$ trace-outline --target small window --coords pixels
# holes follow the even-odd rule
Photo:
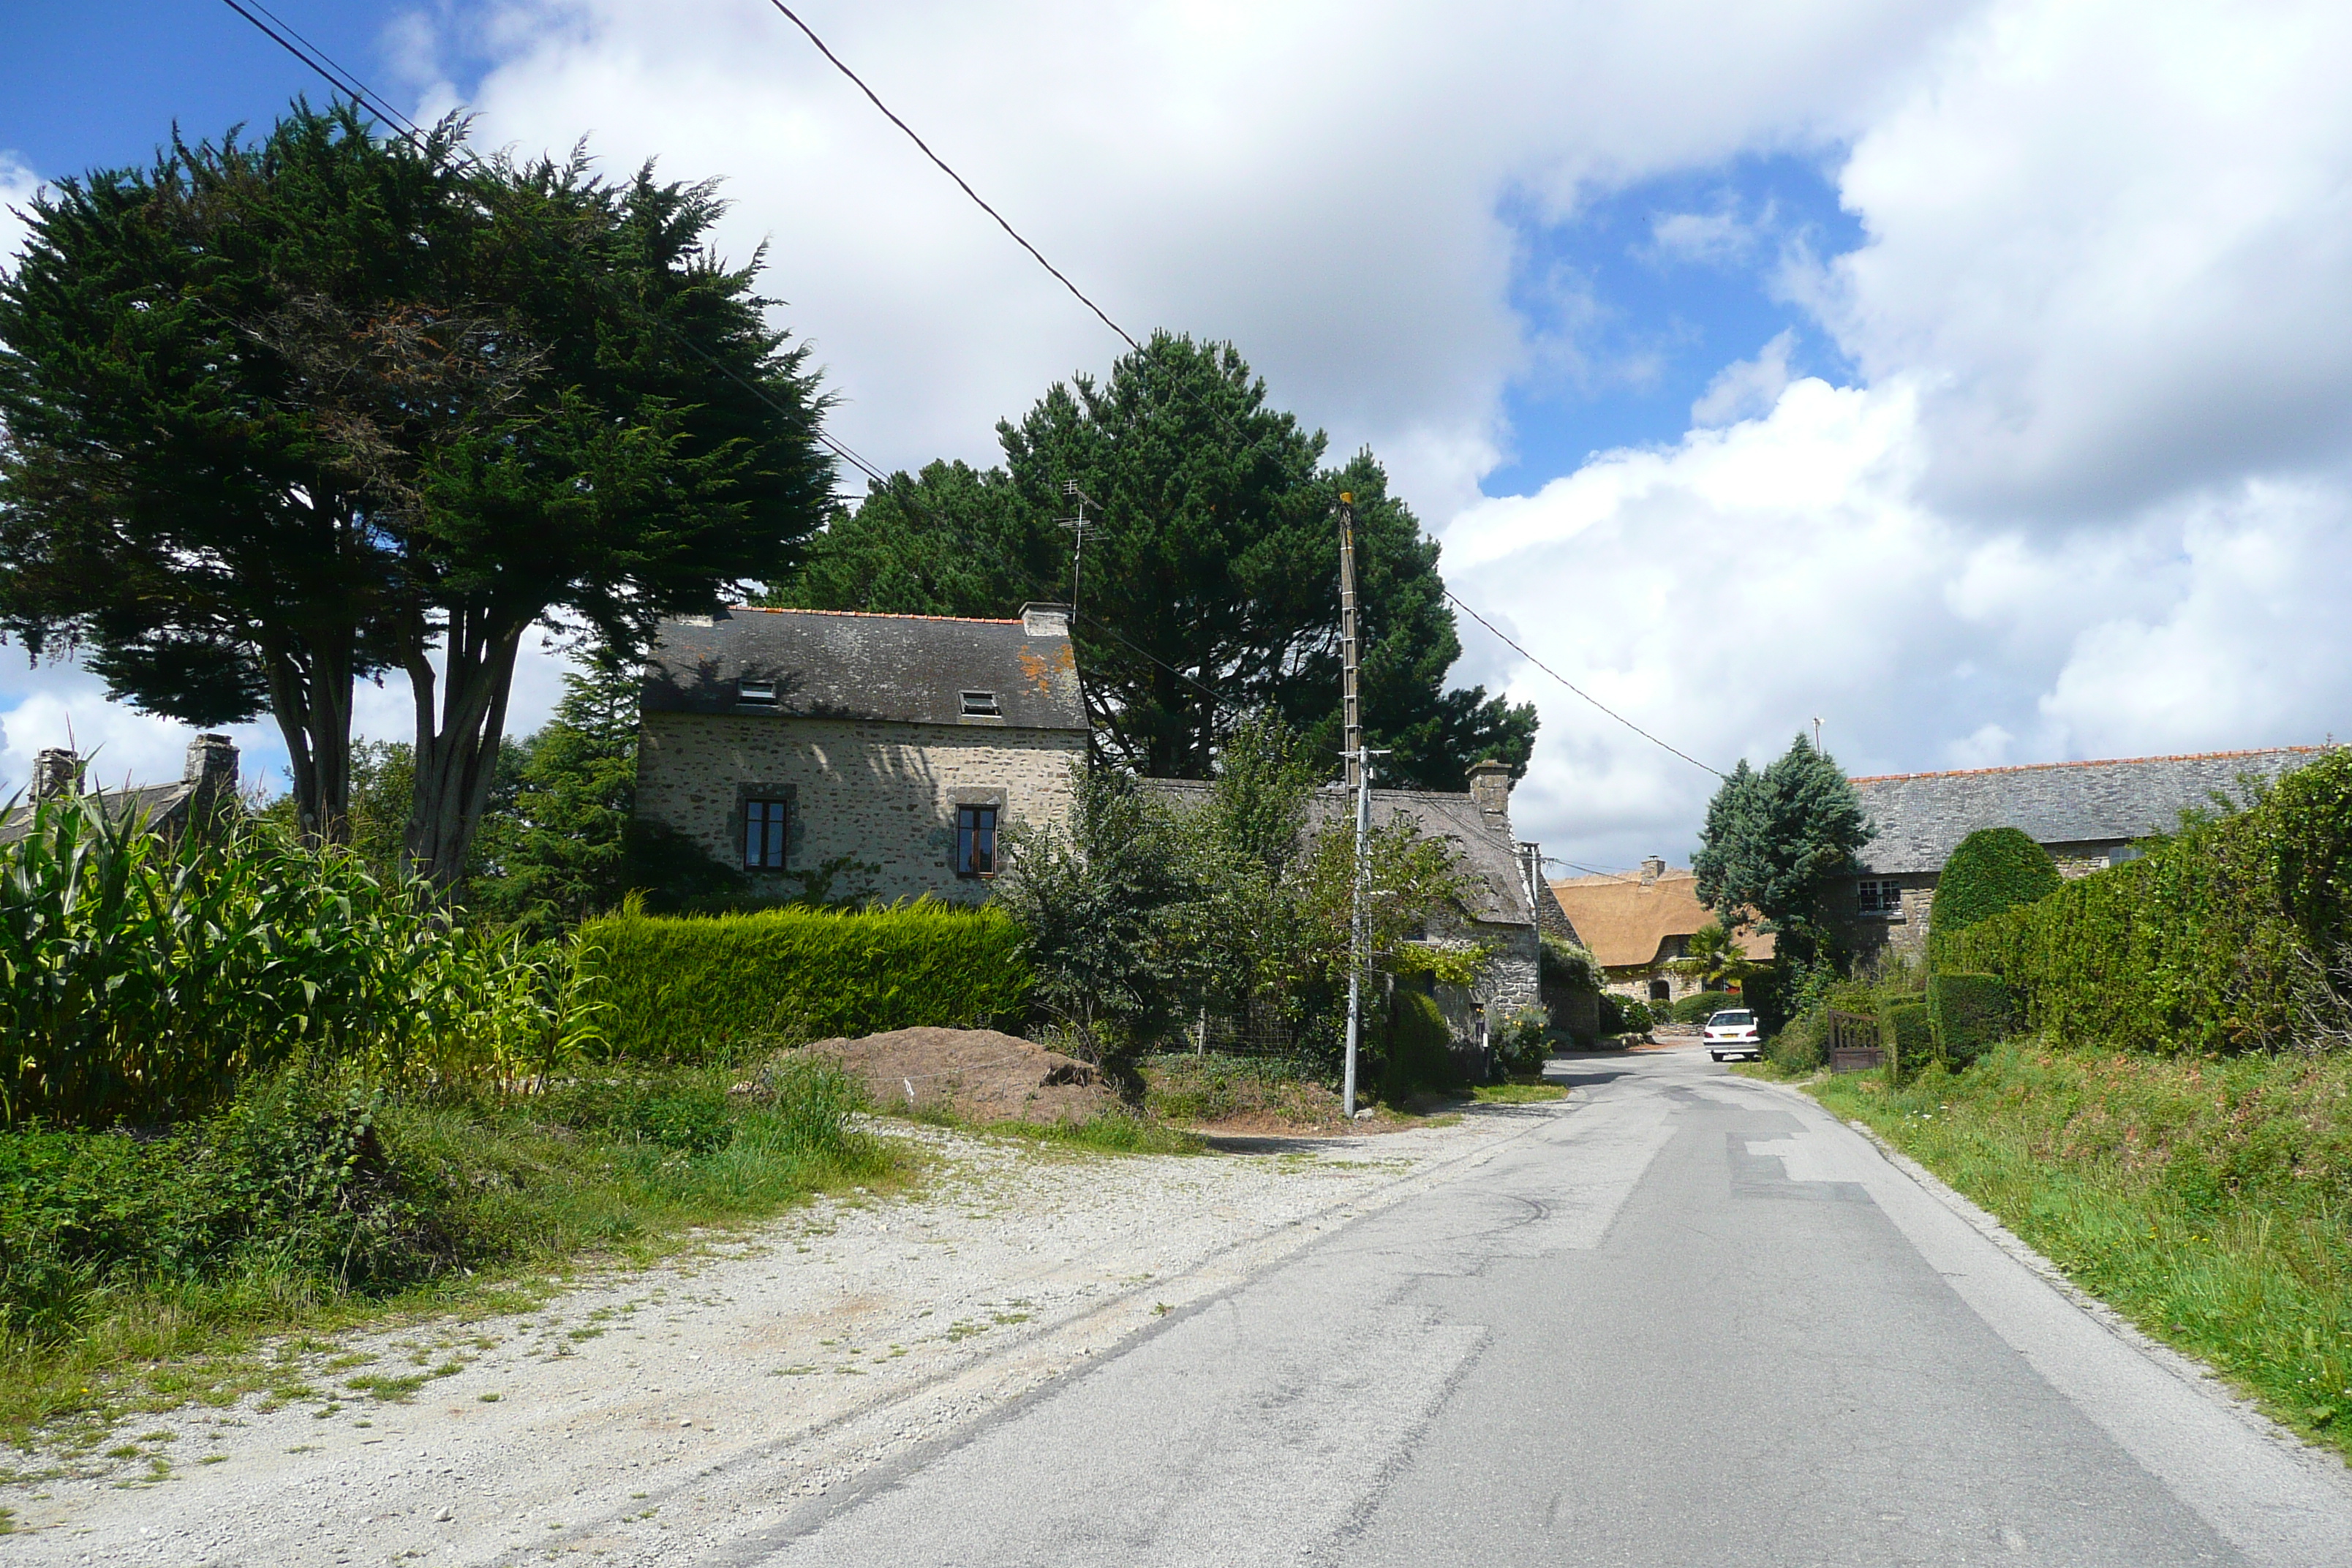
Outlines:
[[[990,877],[995,875],[994,854],[998,808],[991,805],[967,805],[958,806],[955,869],[958,876]]]
[[[789,816],[787,802],[781,800],[750,800],[744,804],[744,868],[748,870],[781,870],[785,868]]]
[[[736,683],[739,704],[772,707],[777,702],[777,688],[772,680],[739,679]]]
[[[991,691],[965,690],[961,693],[961,713],[966,716],[1001,716],[1001,710],[996,693]]]
[[[1653,980],[1648,984],[1649,1000],[1653,1002],[1668,1002],[1671,998],[1671,989],[1670,983],[1664,980]]]
[[[1859,882],[1858,909],[1862,915],[1896,916],[1901,913],[1901,889],[1898,882],[1889,879],[1865,879]]]

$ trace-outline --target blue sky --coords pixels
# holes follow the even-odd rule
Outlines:
[[[1695,755],[1766,761],[1814,720],[1855,772],[1891,772],[2311,742],[2352,731],[2352,628],[2336,602],[2352,555],[2352,8],[2316,0],[1802,0],[1782,6],[1592,0],[1435,8],[1403,1],[803,0],[810,22],[1054,258],[1129,324],[1226,335],[1340,454],[1369,445],[1443,544],[1449,584],[1554,668]],[[724,253],[767,246],[766,287],[837,395],[835,432],[887,467],[994,456],[993,424],[1074,370],[1103,371],[1117,342],[971,206],[760,0],[270,0],[270,5],[412,112],[472,105],[486,143],[561,151],[584,136],[609,171],[658,155],[665,175],[725,181]],[[0,60],[0,187],[148,157],[173,122],[207,137],[324,88],[217,0],[101,4],[14,0]],[[1538,703],[1544,728],[1514,824],[1583,864],[1686,858],[1713,780],[1617,727],[1468,624],[1459,676]],[[89,678],[0,656],[0,773],[68,735],[147,776],[173,767],[185,733],[109,707]],[[516,692],[516,727],[538,723],[557,690],[555,661],[530,650]],[[403,735],[409,704],[397,681],[359,693],[362,732]],[[257,772],[275,769],[275,740],[242,731]]]

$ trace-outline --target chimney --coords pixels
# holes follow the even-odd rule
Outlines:
[[[1509,801],[1513,785],[1509,767],[1501,762],[1489,760],[1475,763],[1469,771],[1469,791],[1489,826],[1507,831]]]
[[[1072,608],[1066,605],[1045,603],[1024,604],[1021,616],[1024,635],[1033,637],[1069,637]]]
[[[201,733],[189,742],[183,781],[192,788],[191,815],[202,817],[222,809],[235,799],[238,779],[239,752],[228,737],[215,733]]]
[[[68,748],[48,748],[38,752],[35,761],[32,782],[32,797],[37,801],[66,797],[73,793],[81,770],[76,752]]]
[[[1644,858],[1641,863],[1641,885],[1644,888],[1654,887],[1666,869],[1666,863],[1662,858],[1652,856]]]

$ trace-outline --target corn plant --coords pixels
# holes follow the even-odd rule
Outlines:
[[[347,1062],[387,1081],[484,1079],[509,1085],[559,1070],[595,1038],[599,1008],[569,949],[456,928],[422,882],[380,879],[347,850],[303,846],[265,824],[167,840],[133,815],[110,816],[90,800],[63,797],[0,812],[0,1114],[72,1124],[169,1121],[226,1100],[243,1076],[269,1069],[299,1054]]]

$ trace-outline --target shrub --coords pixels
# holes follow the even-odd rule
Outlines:
[[[1455,1075],[1451,1050],[1453,1034],[1433,998],[1420,990],[1401,986],[1394,994],[1386,1036],[1381,1089],[1382,1098],[1394,1103],[1421,1091],[1444,1091],[1454,1086]]]
[[[1995,975],[1948,972],[1929,977],[1927,991],[1936,1052],[1955,1069],[1973,1062],[2006,1037],[2012,1024],[2013,1010],[2006,985]]]
[[[1545,933],[1540,939],[1539,974],[1541,985],[1590,994],[1602,991],[1605,978],[1590,951],[1565,939]]]
[[[2033,903],[2057,890],[2063,883],[2054,861],[2048,852],[2019,828],[2005,826],[1976,830],[1962,840],[1943,867],[1932,901],[1929,921],[1931,944],[1940,955],[1942,939],[2019,906]]]
[[[2234,816],[2197,824],[2122,866],[2068,882],[2054,894],[1948,935],[1939,966],[1999,975],[2022,1008],[2025,1025],[2070,1045],[2205,1052],[2352,1043],[2346,942],[2352,931],[2352,752],[2337,751],[2281,779],[2256,805]]]
[[[1824,1012],[1818,1009],[1799,1016],[1772,1036],[1766,1044],[1765,1058],[1776,1069],[1791,1075],[1811,1073],[1823,1064],[1828,1025]]]
[[[1717,1011],[1745,1005],[1739,992],[1699,992],[1675,1001],[1666,1010],[1673,1022],[1685,1025],[1703,1024]]]
[[[1935,1059],[1936,1045],[1929,1006],[1925,1001],[1906,999],[1889,1003],[1882,1013],[1882,1038],[1886,1053],[1886,1065],[1889,1076],[1902,1081],[1915,1076]]]
[[[1549,1053],[1546,1015],[1538,1008],[1520,1008],[1506,1018],[1490,1037],[1496,1063],[1505,1073],[1519,1076],[1540,1075]]]
[[[596,978],[599,1000],[608,1008],[604,1037],[614,1056],[685,1062],[726,1057],[747,1047],[923,1026],[973,1027],[1008,1024],[1021,1013],[1032,981],[1019,930],[1000,910],[961,910],[925,900],[898,908],[850,913],[793,909],[712,916],[657,917],[629,910],[586,922],[578,933],[584,964]]]

